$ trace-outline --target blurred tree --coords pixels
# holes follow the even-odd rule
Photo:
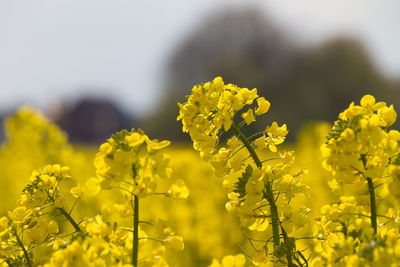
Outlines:
[[[367,93],[372,94],[379,100],[384,100],[390,103],[399,102],[394,97],[393,85],[376,69],[362,45],[358,41],[348,38],[338,38],[314,47],[298,48],[294,54],[290,70],[277,88],[267,88],[268,93],[275,108],[271,110],[271,116],[276,117],[285,122],[289,123],[290,128],[297,129],[306,121],[313,120],[325,120],[332,121],[336,119],[340,110],[344,109],[353,101],[358,101]],[[274,90],[277,94],[269,90]]]
[[[264,83],[268,80],[277,78],[287,71],[292,49],[290,44],[283,36],[282,32],[260,12],[255,9],[248,9],[244,10],[230,10],[220,14],[216,14],[205,21],[203,25],[188,38],[172,57],[168,69],[168,85],[173,91],[189,93],[193,84],[203,82],[212,78],[217,74],[223,75],[225,79],[238,84],[249,83],[245,85],[251,87]]]
[[[178,110],[175,102],[184,102],[194,84],[211,80],[216,76],[222,76],[226,82],[234,83],[242,87],[258,88],[259,94],[269,99],[272,105],[267,121],[276,120],[280,123],[287,123],[292,133],[306,121],[313,120],[335,120],[339,111],[344,109],[352,100],[357,101],[367,92],[391,103],[399,100],[392,99],[396,94],[391,90],[392,86],[374,66],[365,50],[358,41],[345,38],[335,39],[314,47],[299,47],[262,13],[255,9],[250,9],[230,10],[215,14],[204,22],[202,26],[193,32],[173,54],[167,68],[166,83],[167,94],[159,109],[147,122],[146,129],[150,129],[155,136],[172,139],[179,139],[183,137],[180,123],[175,122]],[[266,121],[260,121],[258,127],[263,130]]]
[[[175,122],[178,111],[176,103],[185,101],[184,96],[190,94],[193,85],[211,80],[216,76],[222,76],[228,82],[251,88],[271,83],[283,76],[288,71],[292,48],[289,42],[284,39],[280,30],[255,9],[248,9],[244,11],[232,10],[215,14],[206,19],[203,25],[192,33],[173,54],[168,64],[165,83],[167,93],[158,109],[147,121],[146,129],[150,130],[154,136],[160,136],[171,139],[180,139],[188,137],[181,132],[181,123]]]

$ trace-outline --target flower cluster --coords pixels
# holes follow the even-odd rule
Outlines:
[[[81,146],[74,148],[68,144],[66,136],[55,124],[31,109],[24,108],[5,120],[6,139],[0,148],[0,194],[3,198],[0,207],[0,266],[94,266],[136,267],[141,266],[196,266],[208,263],[215,267],[273,266],[398,266],[400,261],[400,132],[391,129],[397,117],[394,108],[366,94],[358,104],[351,103],[332,126],[327,123],[312,123],[304,127],[295,143],[296,157],[285,142],[288,131],[287,125],[274,122],[255,133],[250,132],[261,127],[259,117],[269,111],[270,103],[264,98],[258,96],[257,91],[226,84],[218,77],[211,82],[195,86],[186,103],[180,105],[179,120],[183,121],[183,130],[190,134],[197,152],[184,146],[169,148],[169,141],[151,140],[142,130],[122,131],[115,134],[95,151],[91,147]],[[192,188],[190,201],[174,201],[189,197],[188,187]],[[19,193],[9,189],[16,187],[23,188]],[[173,150],[172,158],[165,152]],[[87,164],[95,157],[94,164]],[[185,182],[177,177],[186,177]]]
[[[25,186],[26,182],[25,177],[29,177],[34,169],[39,169],[48,164],[58,164],[68,166],[72,168],[78,165],[81,158],[80,153],[76,151],[68,144],[66,134],[61,131],[59,127],[52,123],[43,115],[31,108],[22,108],[13,115],[5,119],[5,133],[6,139],[0,148],[0,161],[3,165],[0,169],[0,195],[8,195],[8,201],[3,202],[2,208],[6,210],[14,209],[15,202],[19,197],[19,190],[9,190],[12,188],[21,188]],[[80,174],[84,174],[85,170],[81,169]],[[22,177],[17,180],[16,177]]]
[[[247,137],[243,133],[241,128],[254,122],[257,117],[269,111],[270,103],[264,98],[258,96],[256,89],[250,90],[230,84],[224,84],[222,78],[218,77],[211,82],[193,87],[192,92],[186,104],[178,104],[180,108],[180,114],[177,120],[182,120],[183,131],[190,134],[195,149],[200,152],[203,159],[210,162],[215,170],[216,175],[223,178],[223,186],[228,192],[229,201],[225,204],[228,211],[237,213],[240,220],[241,225],[251,232],[261,232],[270,236],[261,241],[262,245],[252,245],[256,240],[248,235],[248,239],[255,251],[252,255],[254,265],[270,263],[297,266],[306,265],[306,258],[295,248],[295,238],[288,235],[294,231],[303,227],[307,222],[307,215],[310,210],[306,207],[298,205],[288,205],[293,199],[307,191],[308,187],[302,182],[300,176],[302,171],[296,172],[292,171],[294,156],[293,151],[284,151],[272,158],[260,159],[268,153],[278,153],[277,145],[282,144],[288,132],[286,124],[279,126],[275,121],[263,131]],[[248,109],[240,115],[243,121],[235,124],[235,117],[244,107],[249,105]],[[228,136],[226,142],[220,142],[220,137],[224,134]],[[258,103],[255,109],[251,106],[254,102]]]
[[[163,193],[155,192],[158,179],[170,177],[171,171],[168,163],[169,157],[160,151],[169,145],[169,141],[150,140],[142,131],[134,132],[123,131],[113,136],[109,141],[101,146],[95,160],[97,178],[90,179],[85,187],[75,186],[70,174],[70,168],[57,165],[49,165],[32,173],[30,183],[23,189],[16,208],[0,219],[0,266],[18,266],[22,265],[33,266],[136,266],[140,263],[146,266],[168,266],[166,258],[167,249],[180,251],[184,249],[183,239],[175,233],[174,229],[161,220],[156,223],[139,220],[139,199],[151,194],[159,194],[176,199],[184,199],[190,194],[184,182],[179,179]],[[125,197],[123,204],[116,204],[113,210],[104,204],[98,214],[93,217],[85,217],[78,222],[73,217],[72,213],[79,199],[86,195],[93,195],[101,186],[103,189],[118,188]],[[151,238],[143,227],[139,227],[139,222],[151,226],[154,234]],[[133,227],[127,227],[123,217],[130,217],[134,219]],[[115,219],[118,212],[120,219]],[[139,247],[143,248],[139,255]]]
[[[203,158],[207,159],[214,154],[219,140],[219,134],[222,130],[227,131],[231,128],[235,114],[245,106],[251,104],[257,99],[258,106],[255,110],[250,107],[246,112],[242,114],[242,117],[248,125],[255,121],[255,117],[267,113],[271,104],[262,97],[258,98],[256,89],[250,90],[246,88],[240,88],[236,85],[230,84],[225,85],[221,77],[217,77],[211,82],[206,83],[202,85],[198,85],[193,87],[191,96],[188,98],[188,102],[184,104],[177,103],[181,109],[177,120],[182,120],[183,127],[183,131],[189,133],[193,141],[194,148],[200,152]]]
[[[142,198],[152,194],[161,194],[156,192],[158,180],[170,178],[172,170],[169,164],[170,157],[163,150],[170,145],[170,141],[158,141],[157,139],[151,140],[142,130],[129,132],[126,130],[117,133],[107,140],[107,142],[101,145],[94,162],[96,169],[97,177],[89,180],[87,184],[88,190],[97,193],[102,189],[108,189],[115,188],[120,190],[130,202],[134,196]],[[178,179],[175,184],[171,184],[169,190],[162,194],[175,199],[184,199],[188,197],[189,192],[183,180]]]
[[[345,195],[349,192],[354,192],[366,185],[366,181],[365,177],[371,177],[377,185],[385,181],[383,180],[376,180],[388,175],[390,170],[387,167],[391,158],[399,152],[399,147],[400,133],[395,130],[387,130],[396,121],[396,113],[393,108],[393,105],[389,107],[383,102],[376,103],[374,97],[370,95],[366,95],[361,100],[360,105],[350,104],[349,108],[340,114],[329,135],[326,144],[321,148],[324,159],[324,167],[331,172],[333,178],[330,182],[331,189],[338,191],[339,195]]]
[[[159,225],[158,218],[168,219],[168,224],[173,225],[174,229],[166,231],[152,224],[140,223],[139,240],[139,266],[156,264],[158,258],[155,252],[163,243],[167,249],[158,251],[171,266],[197,266],[200,262],[204,263],[215,257],[219,258],[229,251],[235,251],[242,237],[232,214],[224,214],[225,195],[217,180],[213,180],[214,188],[211,194],[204,194],[210,189],[210,180],[203,178],[214,174],[212,168],[200,159],[196,152],[185,146],[166,148],[171,156],[170,167],[174,170],[170,179],[159,179],[156,191],[166,193],[168,198],[158,195],[146,199],[140,203],[141,221],[152,221]],[[125,209],[116,209],[115,202],[118,208],[123,207],[121,194],[115,190],[108,190],[95,197],[91,197],[88,188],[83,187],[95,172],[93,160],[99,149],[87,144],[70,145],[64,132],[37,110],[23,108],[6,118],[4,127],[6,139],[0,145],[0,193],[1,197],[0,208],[0,218],[16,208],[16,201],[21,198],[21,192],[28,182],[33,170],[39,170],[47,164],[58,164],[71,167],[71,178],[65,179],[60,185],[65,187],[62,191],[68,192],[75,187],[73,194],[62,194],[68,213],[79,196],[72,214],[87,238],[78,244],[95,247],[95,240],[105,244],[100,238],[93,239],[88,237],[88,232],[93,232],[94,226],[99,225],[101,230],[113,229],[115,223],[119,226],[131,227],[132,217],[121,218],[119,214],[131,210],[130,205]],[[53,208],[45,217],[47,222],[53,221],[58,224],[59,232],[53,241],[64,245],[54,245],[55,250],[53,252],[50,240],[31,250],[33,263],[46,262],[56,253],[57,257],[61,255],[73,236],[76,240],[77,233],[72,234],[74,229],[61,213]],[[121,249],[126,256],[124,262],[130,262],[131,249],[133,237],[132,232],[120,229],[119,234],[130,248]],[[170,238],[164,242],[141,239],[150,236],[163,241],[177,231],[185,240],[185,249],[177,253],[172,249],[171,244],[182,245],[177,238]],[[98,224],[99,215],[103,216],[103,203],[109,207],[108,220],[101,217],[104,223]],[[188,196],[187,187],[191,188],[189,201],[175,201],[174,199]],[[100,257],[107,262],[113,262],[104,251]],[[0,266],[9,266],[0,255]],[[1,229],[6,229],[6,220],[2,219]],[[177,178],[183,178],[186,183],[181,183]],[[205,223],[203,218],[213,218]],[[70,235],[57,241],[61,236]],[[85,224],[91,222],[87,230]],[[25,232],[21,239],[25,241]],[[76,183],[82,186],[76,187]],[[21,250],[20,246],[15,248]],[[232,234],[234,228],[236,232]]]
[[[0,237],[1,247],[0,254],[6,263],[13,266],[15,265],[24,264],[31,266],[41,263],[44,259],[34,253],[45,245],[55,240],[59,231],[59,221],[54,217],[60,215],[70,222],[76,232],[80,232],[81,229],[71,216],[73,205],[69,205],[69,200],[73,199],[73,192],[79,191],[77,187],[70,188],[68,181],[70,177],[69,168],[58,165],[47,165],[41,170],[32,172],[31,181],[23,190],[20,198],[17,202],[18,206],[12,211],[8,211],[7,216],[1,217],[1,233]],[[68,207],[70,209],[67,213]]]
[[[114,186],[123,188],[124,192],[129,192],[138,197],[142,198],[150,194],[155,192],[157,184],[156,180],[170,177],[172,171],[169,165],[169,156],[161,151],[171,143],[167,141],[150,140],[142,130],[129,132],[126,129],[112,136],[106,143],[101,145],[94,162],[96,168],[97,180],[103,189],[109,189]]]
[[[107,142],[101,145],[94,162],[96,169],[97,177],[89,180],[87,184],[88,191],[97,193],[102,189],[117,189],[124,195],[124,202],[114,205],[121,218],[132,217],[134,222],[131,229],[132,239],[131,245],[132,255],[132,264],[137,267],[139,239],[150,239],[154,241],[158,241],[162,246],[152,251],[163,251],[163,248],[171,248],[179,251],[183,250],[184,246],[182,237],[178,236],[172,230],[164,230],[162,235],[158,237],[162,239],[158,239],[138,236],[144,231],[139,227],[139,199],[144,198],[150,195],[162,195],[176,199],[183,199],[188,197],[189,192],[183,180],[178,179],[175,184],[171,184],[167,192],[157,192],[158,181],[171,177],[172,170],[169,164],[169,156],[163,151],[171,142],[165,141],[152,140],[141,130],[131,132],[124,130],[117,133],[107,140]],[[157,258],[162,258],[162,254],[157,254]]]
[[[103,205],[101,213],[92,218],[85,218],[81,225],[83,234],[76,234],[69,240],[64,238],[56,240],[53,245],[54,251],[50,258],[44,266],[48,267],[65,266],[116,266],[120,267],[137,266],[139,263],[144,266],[168,266],[165,257],[166,248],[172,249],[178,251],[183,250],[183,242],[181,237],[168,235],[164,240],[153,241],[144,230],[140,229],[138,233],[138,243],[134,244],[134,234],[132,229],[118,224],[119,221],[112,221],[112,211],[107,207]],[[132,252],[135,251],[133,244],[141,248],[140,257],[137,262],[132,262]],[[156,226],[170,235],[174,233],[162,226]]]
[[[381,266],[393,264],[398,262],[400,254],[399,232],[400,228],[398,224],[398,205],[388,196],[393,184],[392,170],[393,160],[400,152],[399,142],[400,136],[399,131],[387,129],[396,121],[396,113],[392,106],[388,107],[384,102],[376,102],[374,96],[366,95],[361,100],[360,105],[351,104],[345,111],[340,114],[327,138],[326,142],[321,148],[323,159],[323,165],[331,174],[329,185],[339,201],[322,207],[320,220],[315,228],[318,235],[325,240],[317,250],[322,255],[314,260],[316,266],[321,266],[322,262],[339,266]]]

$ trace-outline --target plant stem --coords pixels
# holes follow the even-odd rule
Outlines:
[[[371,214],[371,224],[375,234],[377,233],[377,217],[376,204],[375,195],[375,191],[372,179],[369,177],[365,178],[367,179],[370,196]]]
[[[63,208],[57,208],[66,218],[69,221],[76,231],[77,232],[81,232],[81,228],[79,226],[74,220],[69,213],[64,210]]]
[[[267,180],[266,183],[266,189],[267,199],[269,203],[270,207],[272,227],[273,237],[274,246],[276,247],[280,245],[279,219],[278,217],[276,204],[273,195],[271,182]],[[231,127],[233,131],[238,137],[242,142],[250,154],[258,168],[261,169],[262,167],[262,163],[248,140],[244,135],[237,127],[234,123]]]
[[[135,194],[134,199],[134,205],[133,224],[133,238],[132,257],[132,265],[135,267],[137,267],[138,257],[138,245],[139,239],[138,235],[139,229],[138,230],[139,222],[139,199]]]
[[[21,247],[25,257],[27,261],[27,265],[30,267],[32,267],[33,266],[30,260],[29,255],[22,242],[17,233],[17,230],[14,230],[14,233],[17,241],[20,247]]]
[[[289,246],[285,249],[287,249],[286,253],[286,257],[288,262],[288,267],[290,267],[297,266],[293,264],[292,259],[292,251],[290,251],[291,247]],[[283,225],[280,225],[281,227],[282,235],[284,240],[284,244],[285,242],[286,244],[290,241],[287,239],[289,239],[287,234],[283,227],[282,226]]]
[[[77,232],[81,232],[81,230],[79,226],[74,220],[68,212],[64,210],[64,208],[57,207],[57,208],[66,218],[69,221],[76,231]],[[47,191],[48,198],[50,199],[53,204],[55,203],[55,199]],[[72,213],[72,208],[71,211]],[[75,207],[75,204],[74,205]]]
[[[267,180],[266,187],[266,191],[267,199],[269,203],[270,207],[271,217],[273,236],[274,246],[279,246],[280,244],[280,239],[279,234],[280,236],[279,229],[279,219],[277,211],[277,207],[274,198],[272,190],[272,186],[270,182],[268,181]]]

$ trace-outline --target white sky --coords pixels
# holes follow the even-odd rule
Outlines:
[[[107,97],[120,103],[128,111],[141,115],[152,109],[161,95],[163,70],[171,53],[187,34],[201,24],[207,14],[231,6],[238,6],[250,3],[266,11],[275,20],[303,42],[315,42],[339,33],[348,33],[359,37],[364,41],[374,60],[389,76],[400,78],[400,54],[398,50],[400,46],[400,0],[338,0],[332,1],[310,0],[265,0],[261,1],[249,0],[158,0],[137,1],[129,0],[0,0],[0,112],[27,103],[47,109],[56,103],[75,100],[84,95],[94,94],[98,96]]]

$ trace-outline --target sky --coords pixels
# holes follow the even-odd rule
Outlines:
[[[255,6],[267,14],[294,37],[305,44],[316,43],[336,35],[352,35],[362,40],[375,62],[388,77],[400,79],[400,54],[397,50],[400,46],[400,0],[338,0],[332,1],[310,0],[241,0],[170,0],[166,1],[100,0],[0,0],[0,113],[24,104],[29,104],[45,110],[50,110],[59,104],[65,102],[70,103],[84,96],[94,95],[100,98],[107,98],[120,104],[126,112],[140,116],[151,111],[163,95],[163,75],[171,55],[184,40],[186,36],[199,27],[208,16],[230,7],[242,8],[247,5]]]

